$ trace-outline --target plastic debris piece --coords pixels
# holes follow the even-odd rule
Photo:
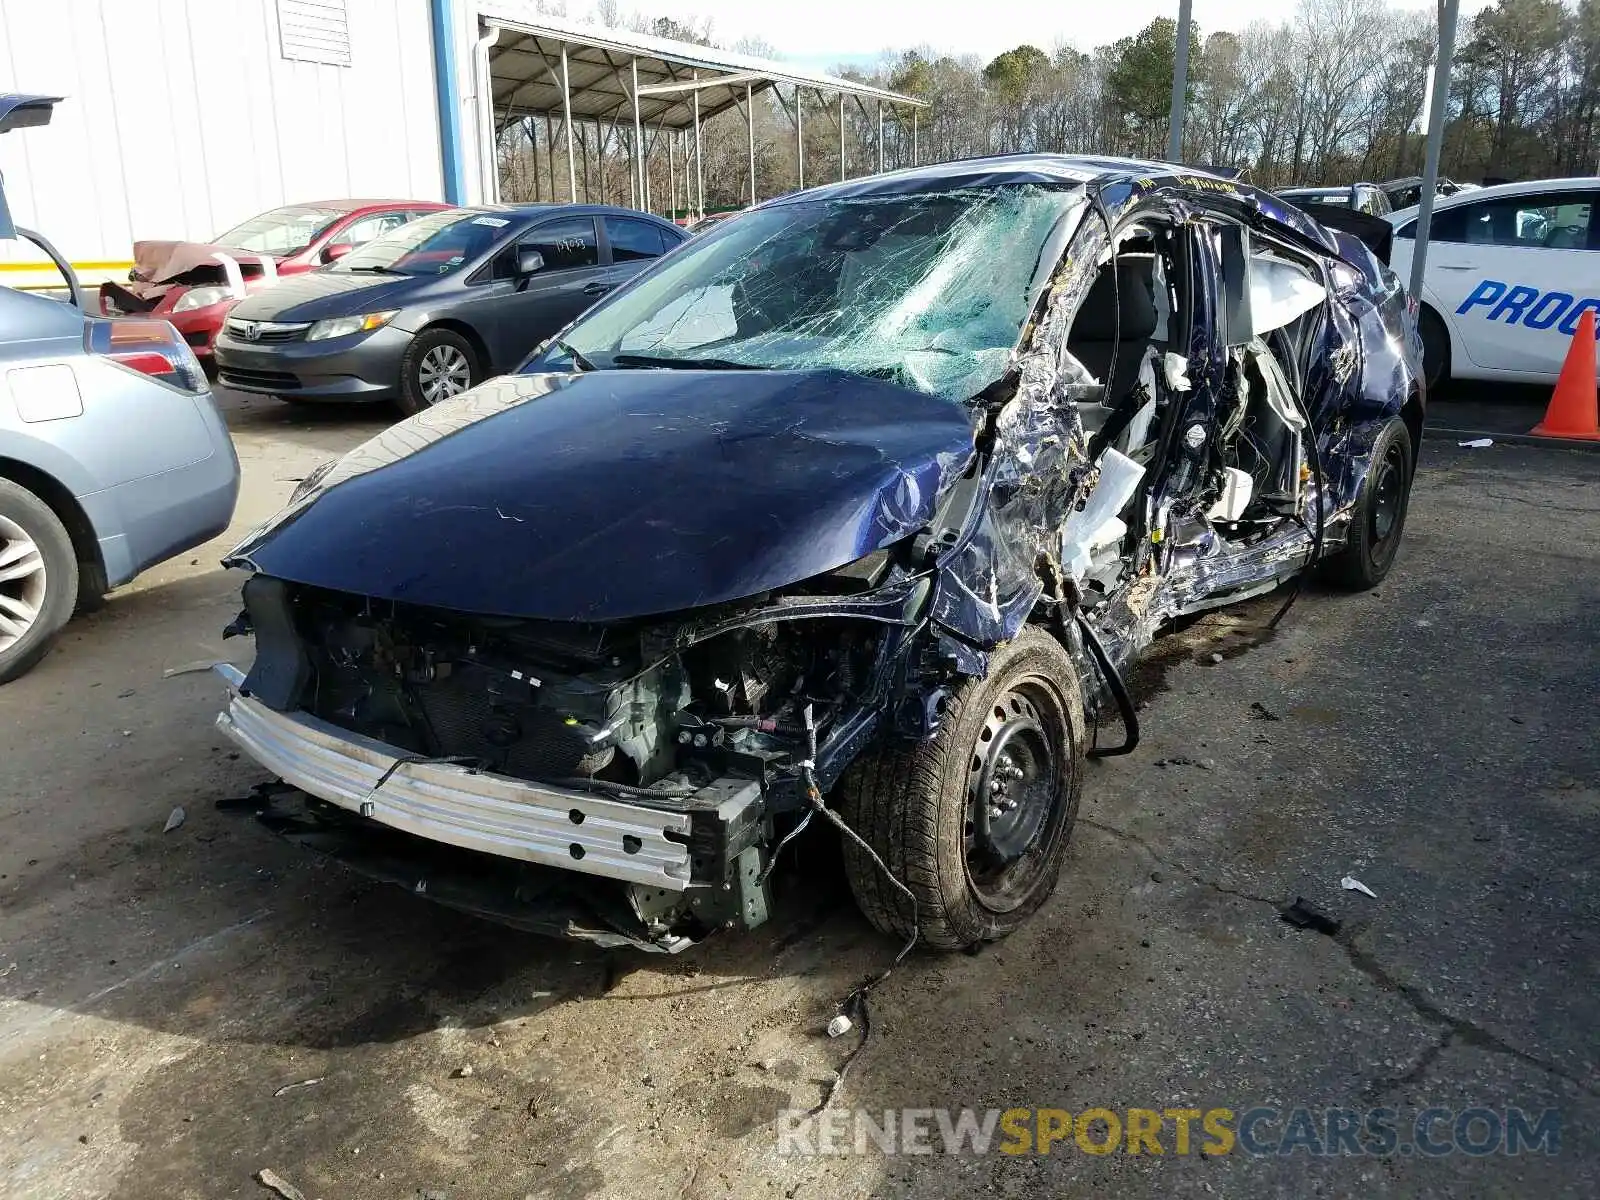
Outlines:
[[[1494,445],[1493,438],[1483,437],[1465,441],[1458,442],[1458,446],[1465,448],[1488,448]]]
[[[828,1024],[827,1029],[828,1037],[837,1038],[850,1031],[853,1027],[853,1023],[848,1016],[842,1014],[835,1016]]]
[[[314,1077],[287,1084],[280,1087],[273,1093],[274,1097],[280,1097],[290,1092],[319,1084],[323,1081],[323,1077]]]
[[[466,1078],[474,1076],[474,1069],[470,1063],[461,1066],[452,1073],[452,1077],[457,1078]]]
[[[166,679],[182,675],[195,673],[208,672],[217,665],[227,661],[223,659],[208,659],[191,662],[164,670],[161,678]]]
[[[274,1192],[285,1200],[306,1200],[304,1193],[271,1170],[265,1168],[258,1171],[255,1178],[263,1186]]]
[[[1365,884],[1352,876],[1346,875],[1340,881],[1341,887],[1348,891],[1356,891],[1368,897],[1376,899],[1376,894]]]
[[[1341,923],[1328,915],[1302,897],[1297,897],[1293,903],[1281,911],[1280,915],[1284,921],[1299,929],[1307,929],[1330,936],[1336,935],[1341,927]]]
[[[169,815],[163,829],[163,833],[170,833],[183,825],[186,819],[186,811],[181,805],[173,809]]]

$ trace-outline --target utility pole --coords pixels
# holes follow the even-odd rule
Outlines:
[[[1182,159],[1183,129],[1186,108],[1188,63],[1192,22],[1192,0],[1180,0],[1179,15],[1176,38],[1175,61],[1169,123],[1170,127],[1168,153],[1168,160],[1173,163],[1180,163]]]
[[[1444,128],[1448,113],[1448,96],[1459,0],[1438,0],[1439,42],[1432,82],[1422,185],[1412,258],[1409,288],[1413,300],[1421,296]]]

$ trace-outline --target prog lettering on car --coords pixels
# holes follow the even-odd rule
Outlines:
[[[1508,324],[1521,324],[1528,328],[1542,331],[1557,327],[1563,335],[1575,335],[1578,322],[1585,311],[1600,312],[1600,297],[1576,297],[1570,293],[1554,290],[1541,292],[1539,288],[1484,278],[1454,312],[1463,316],[1476,307],[1487,309],[1483,315],[1490,321],[1503,320]]]

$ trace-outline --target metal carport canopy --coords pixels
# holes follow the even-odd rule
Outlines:
[[[582,121],[633,129],[633,146],[643,143],[645,130],[694,131],[696,143],[701,122],[730,109],[741,109],[750,129],[751,198],[755,197],[752,103],[754,96],[772,90],[795,129],[799,178],[804,182],[803,117],[797,100],[805,91],[837,97],[836,125],[841,126],[847,96],[867,115],[868,101],[876,105],[879,167],[883,165],[882,105],[905,106],[913,112],[913,154],[916,158],[915,112],[927,103],[911,96],[722,49],[597,26],[587,26],[538,12],[535,4],[513,0],[480,0],[477,10],[482,33],[480,69],[486,64],[493,112],[487,115],[491,132],[505,121],[539,113],[569,119],[567,140],[569,188],[576,176],[569,122]],[[636,199],[649,208],[648,184],[643,156],[634,154]],[[841,136],[840,179],[845,169]],[[703,183],[696,152],[696,176]]]

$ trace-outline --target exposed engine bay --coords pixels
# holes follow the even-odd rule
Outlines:
[[[540,889],[558,890],[575,905],[545,909],[559,920],[529,918],[511,898],[499,919],[594,940],[676,950],[723,924],[759,924],[767,912],[766,869],[776,837],[794,828],[805,803],[802,779],[826,788],[841,770],[847,749],[872,731],[868,716],[880,705],[890,647],[906,648],[907,628],[889,626],[928,597],[927,580],[916,581],[888,553],[878,553],[785,595],[688,614],[684,619],[592,624],[467,616],[257,578],[248,581],[239,629],[256,635],[257,662],[240,690],[277,711],[304,714],[405,753],[401,763],[440,763],[687,816],[687,871],[666,890],[636,881],[616,889],[610,880],[583,880],[591,844],[582,805],[572,806],[560,864],[579,876],[524,864],[506,892],[519,900]],[[302,795],[316,826],[338,825],[345,813]],[[623,854],[642,852],[641,838],[622,836]]]

